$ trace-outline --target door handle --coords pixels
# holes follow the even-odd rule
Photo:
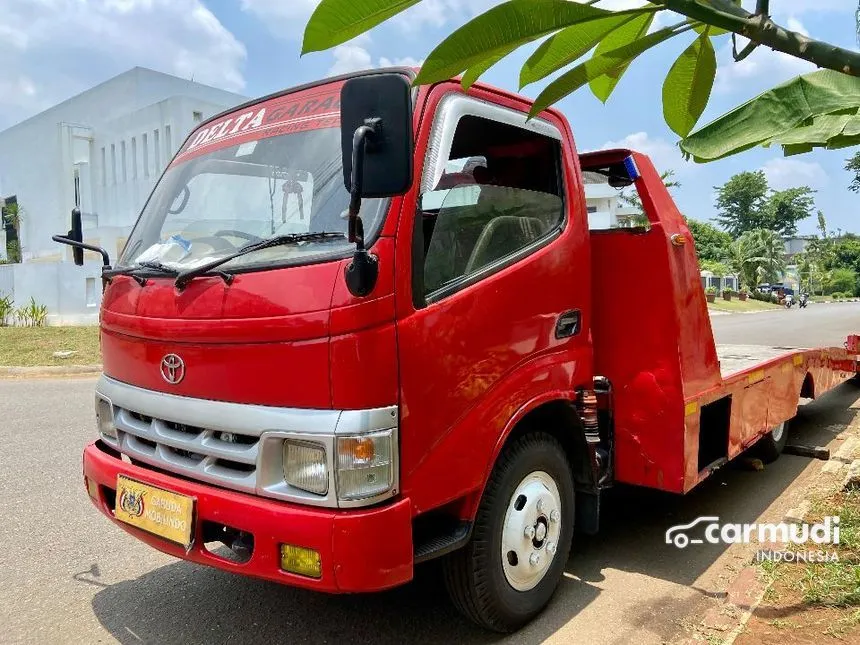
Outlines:
[[[575,309],[563,313],[558,317],[555,330],[555,335],[557,339],[567,338],[575,335],[579,333],[581,325],[581,310]]]

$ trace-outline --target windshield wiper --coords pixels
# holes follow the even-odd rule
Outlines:
[[[238,257],[260,250],[276,246],[331,239],[346,239],[345,234],[337,232],[314,232],[308,233],[280,235],[257,242],[251,243],[242,247],[235,252],[202,265],[178,273],[174,285],[181,290],[194,278],[210,272],[214,269]],[[228,284],[232,281],[232,274],[224,272],[217,272]]]
[[[156,272],[168,276],[177,276],[180,272],[176,269],[168,266],[156,260],[151,261],[145,261],[137,262],[135,265],[103,272],[103,277],[109,279],[115,276],[122,275],[130,276],[142,286],[146,285],[147,277],[139,274],[143,271]]]

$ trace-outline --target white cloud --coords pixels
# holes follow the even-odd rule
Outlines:
[[[714,93],[727,94],[742,91],[744,95],[752,96],[799,75],[813,71],[817,68],[810,63],[781,52],[776,52],[764,47],[757,48],[751,55],[739,62],[733,61],[731,41],[718,51],[718,69],[714,89]],[[746,39],[738,38],[738,50],[742,50],[746,43]]]
[[[391,59],[382,56],[379,60],[379,67],[419,67],[424,64],[424,59],[419,60],[409,56],[406,57]]]
[[[300,38],[307,22],[320,0],[241,0],[241,9],[253,14],[262,19],[274,34],[291,38]]]
[[[335,60],[328,72],[329,75],[338,75],[366,69],[373,67],[371,55],[367,50],[359,45],[347,43],[334,48],[333,53]]]
[[[810,35],[808,31],[802,23],[794,16],[790,16],[787,20],[785,25],[789,30],[797,32],[803,35],[808,37]]]
[[[852,19],[855,8],[851,6],[850,0],[780,0],[780,2],[774,2],[771,8],[772,13],[777,17],[781,18],[785,16],[800,15],[806,13],[843,12],[848,8]],[[747,7],[748,10],[754,10],[754,7]]]
[[[0,129],[134,66],[144,66],[185,77],[193,76],[197,81],[236,91],[245,86],[242,69],[246,56],[245,46],[198,0],[4,0],[0,30]]]
[[[827,174],[820,164],[791,158],[777,157],[766,162],[762,168],[768,180],[769,185],[776,190],[783,190],[794,187],[805,185],[817,190],[827,185],[829,181]]]
[[[680,174],[685,171],[693,169],[694,165],[684,160],[678,147],[662,138],[652,138],[647,132],[641,131],[627,135],[621,140],[605,142],[600,149],[612,149],[616,148],[629,149],[648,155],[658,172],[663,172],[671,169]]]

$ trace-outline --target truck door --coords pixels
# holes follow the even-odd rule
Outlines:
[[[526,121],[527,104],[509,100],[507,106],[498,105],[499,95],[474,90],[467,96],[448,85],[435,87],[424,113],[434,117],[419,130],[418,153],[426,161],[417,161],[414,194],[407,196],[398,233],[398,347],[400,366],[402,480],[417,507],[426,509],[480,487],[498,442],[509,421],[538,401],[572,397],[575,386],[591,382],[591,366],[587,311],[590,295],[589,259],[585,218],[571,146],[564,143],[565,123],[556,117]]]

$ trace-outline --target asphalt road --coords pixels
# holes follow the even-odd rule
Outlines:
[[[504,640],[468,625],[451,607],[432,563],[418,569],[415,582],[387,593],[355,596],[327,596],[244,578],[170,558],[133,539],[100,515],[91,505],[82,486],[79,454],[94,434],[92,379],[0,381],[0,403],[2,410],[0,472],[0,642],[51,643],[292,643],[311,642],[438,643],[535,642],[584,643],[662,643],[678,634],[686,614],[708,597],[720,596],[726,547],[708,545],[679,551],[663,543],[665,529],[703,515],[716,515],[740,523],[781,516],[787,491],[799,490],[818,463],[787,455],[761,473],[729,466],[685,498],[643,490],[616,488],[606,501],[604,523],[598,538],[578,538],[560,588],[547,611],[521,632]],[[860,320],[860,307],[848,305],[818,306],[806,310],[714,318],[714,327],[721,342],[814,343],[834,343]],[[825,444],[860,412],[860,389],[849,383],[801,410],[797,432],[803,442]],[[750,333],[736,336],[745,324]]]
[[[860,333],[860,302],[851,303],[812,304],[801,310],[795,307],[751,314],[718,315],[711,318],[713,330],[718,343],[735,344],[751,344],[802,347],[827,346],[842,346],[848,333]]]

